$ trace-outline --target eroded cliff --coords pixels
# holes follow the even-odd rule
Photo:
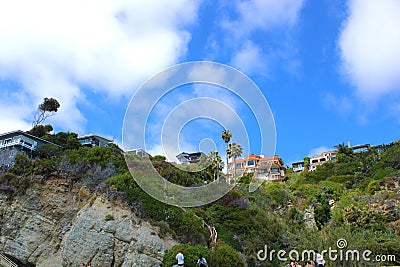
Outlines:
[[[83,262],[90,262],[95,266],[158,266],[162,259],[165,250],[177,243],[169,237],[160,238],[158,234],[159,229],[136,216],[128,205],[118,200],[109,201],[105,195],[99,194],[93,194],[83,187],[70,189],[67,180],[54,178],[41,183],[32,183],[25,193],[11,195],[0,191],[0,213],[1,219],[0,248],[3,252],[14,256],[24,262],[29,262],[39,266],[79,266]]]

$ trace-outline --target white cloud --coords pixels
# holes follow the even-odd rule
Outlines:
[[[253,1],[236,1],[235,3],[237,11],[239,14],[239,19],[232,21],[226,21],[225,25],[238,37],[247,35],[253,31],[258,29],[265,30],[269,30],[272,28],[284,26],[292,26],[297,20],[299,12],[303,4],[304,0],[282,0],[278,1],[274,0],[255,0]]]
[[[130,96],[138,85],[148,76],[173,63],[186,53],[186,48],[191,36],[185,29],[197,19],[196,15],[199,1],[182,0],[166,1],[151,0],[145,1],[134,1],[112,0],[98,2],[93,0],[85,1],[52,1],[48,0],[28,1],[15,0],[17,1],[1,1],[0,20],[0,79],[10,79],[21,83],[25,98],[29,99],[28,104],[32,108],[45,97],[50,96],[59,97],[61,105],[60,114],[53,118],[60,125],[65,125],[64,129],[82,131],[85,121],[77,106],[80,101],[85,101],[85,90],[101,91],[113,97]],[[0,107],[0,113],[10,108],[11,103]],[[25,115],[15,119],[26,121]]]
[[[242,71],[246,73],[263,72],[265,68],[265,60],[262,51],[260,51],[260,47],[248,40],[239,50],[234,56],[232,60],[232,64]]]
[[[7,91],[1,91],[2,95],[0,99],[0,117],[0,133],[12,131],[19,129],[22,130],[30,130],[31,126],[33,115],[32,111],[27,103],[27,99],[25,99],[24,95],[19,92],[8,93]]]
[[[192,67],[191,67],[188,72],[187,77],[188,75],[188,80],[202,82],[206,80],[209,83],[221,84],[225,84],[227,80],[227,76],[226,74],[225,67],[222,65],[220,66],[208,64],[197,64]]]
[[[361,99],[367,100],[371,100],[388,93],[396,92],[400,92],[400,2],[396,0],[383,0],[379,1],[369,0],[352,0],[349,4],[349,17],[345,22],[338,41],[342,62],[343,70],[353,84],[356,86],[358,95]]]
[[[292,52],[285,49],[282,58],[282,52],[276,48],[272,51],[268,50],[268,46],[269,38],[268,32],[275,31],[283,32],[295,25],[304,2],[304,0],[282,0],[278,1],[272,0],[256,0],[252,1],[233,1],[234,8],[237,13],[237,17],[233,18],[231,17],[224,20],[222,24],[227,33],[225,37],[226,45],[233,47],[233,55],[231,61],[235,67],[249,74],[256,74],[268,75],[269,67],[275,58],[280,62],[283,60],[287,61],[287,65],[291,64],[288,72],[296,74],[301,63],[296,59],[288,56]],[[253,38],[256,31],[258,35],[258,39]],[[285,47],[287,45],[284,41],[281,45]],[[266,50],[269,54],[264,54]]]

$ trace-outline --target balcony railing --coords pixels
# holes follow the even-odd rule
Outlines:
[[[32,145],[24,143],[24,141],[20,139],[17,139],[12,141],[5,143],[7,144],[0,144],[0,149],[2,148],[14,146],[21,146],[27,148],[31,150],[33,150],[36,148]]]

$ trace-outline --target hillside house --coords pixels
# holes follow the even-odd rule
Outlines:
[[[370,149],[370,144],[360,144],[362,145],[351,146],[351,148],[353,152],[353,153],[357,153],[368,152]]]
[[[103,147],[108,146],[108,145],[113,143],[113,140],[110,139],[96,134],[90,134],[82,136],[81,136],[77,138],[82,145],[88,147],[94,147],[98,146]]]
[[[32,152],[41,146],[45,144],[52,144],[61,148],[63,147],[52,143],[46,140],[42,139],[20,130],[10,132],[1,134],[0,135],[0,166],[12,166],[14,162],[15,155],[18,153],[24,153],[29,156],[32,156]]]
[[[240,176],[245,174],[254,173],[254,178],[264,180],[277,180],[281,179],[284,175],[284,168],[282,159],[275,155],[271,157],[265,157],[262,155],[252,154],[247,157],[236,159],[236,175]],[[228,163],[228,176],[233,176],[234,170],[234,164],[233,160]]]
[[[198,152],[192,153],[183,152],[179,154],[176,157],[182,165],[183,164],[187,164],[200,162],[199,161],[202,155],[206,156],[205,155],[205,154],[201,152]]]
[[[299,172],[304,170],[304,161],[299,161],[297,162],[293,162],[292,165],[293,172]]]
[[[338,151],[327,151],[329,152],[324,152],[318,155],[313,156],[310,160],[309,172],[310,171],[315,171],[318,165],[320,165],[328,161],[336,160],[337,152]]]

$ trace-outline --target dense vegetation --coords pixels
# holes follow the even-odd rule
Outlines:
[[[67,179],[71,186],[85,187],[93,192],[102,192],[111,197],[117,196],[129,202],[138,215],[151,221],[160,228],[159,236],[172,235],[182,243],[166,252],[164,259],[165,266],[171,266],[177,251],[181,248],[185,249],[186,266],[193,266],[198,254],[202,254],[211,262],[210,266],[244,266],[244,260],[250,266],[283,266],[291,260],[279,261],[276,253],[272,258],[260,261],[256,254],[267,246],[269,251],[312,250],[337,249],[336,242],[340,239],[346,239],[348,249],[371,250],[370,259],[377,255],[395,255],[395,261],[382,265],[400,265],[400,215],[399,210],[400,144],[396,143],[383,152],[371,151],[356,154],[351,151],[339,151],[338,160],[320,165],[315,172],[291,173],[288,168],[284,181],[265,183],[255,192],[249,193],[248,188],[251,176],[242,177],[238,185],[220,200],[205,206],[185,210],[159,202],[148,195],[136,184],[127,169],[122,151],[116,146],[88,148],[79,146],[73,133],[59,133],[55,135],[47,134],[43,137],[56,144],[66,145],[66,149],[62,150],[52,145],[42,146],[31,158],[21,154],[17,155],[14,166],[0,176],[0,189],[12,194],[23,194],[34,180],[45,180],[55,176]],[[214,178],[214,171],[211,167],[201,172],[193,173],[183,171],[166,162],[164,157],[158,156],[151,159],[156,169],[166,178],[172,182],[187,186],[197,186]],[[207,248],[209,235],[206,225],[215,227],[218,233],[218,242]],[[329,266],[356,266],[356,261],[331,261],[325,256]],[[304,215],[307,210],[311,216],[310,220],[304,220]]]

